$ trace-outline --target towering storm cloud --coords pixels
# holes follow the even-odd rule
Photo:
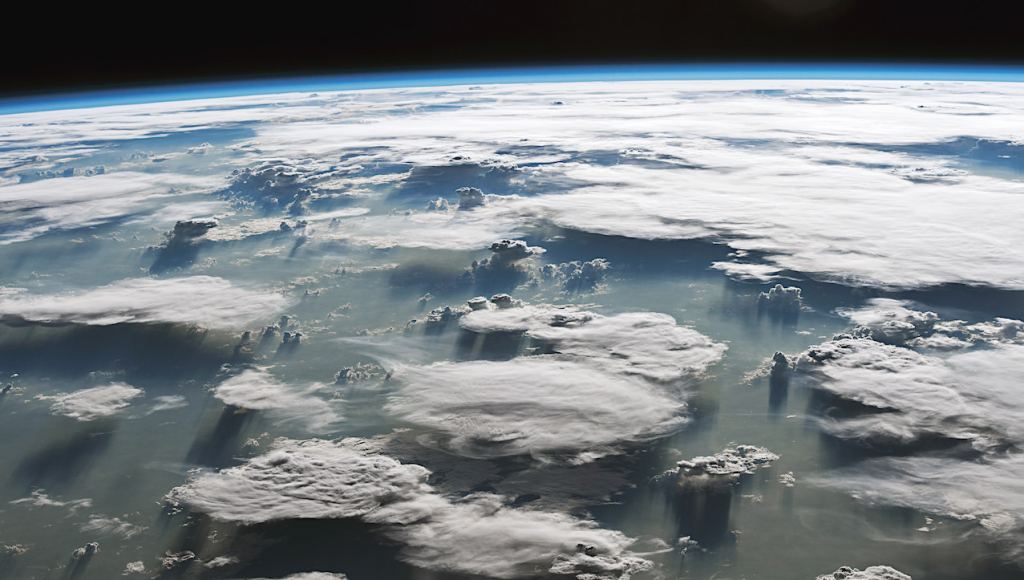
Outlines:
[[[421,466],[401,463],[389,457],[360,451],[358,441],[345,442],[277,440],[273,450],[238,467],[199,476],[168,493],[168,500],[223,520],[250,524],[277,520],[348,518],[382,526],[382,533],[403,546],[402,559],[421,567],[505,578],[533,576],[554,568],[561,574],[584,574],[591,570],[604,570],[593,579],[628,579],[631,573],[651,568],[651,563],[627,552],[633,540],[618,532],[599,528],[592,522],[557,513],[507,507],[502,497],[491,494],[474,494],[452,501],[426,483],[430,472]],[[589,553],[578,559],[576,545],[585,546]]]
[[[823,429],[833,436],[874,446],[885,451],[897,450],[901,456],[872,459],[844,469],[811,478],[814,484],[846,491],[868,504],[906,507],[953,519],[976,521],[982,530],[1004,545],[1009,558],[1024,559],[1024,490],[1019,483],[1023,464],[1018,451],[1024,443],[1024,394],[1017,379],[1024,371],[1024,349],[1017,331],[1019,321],[1004,319],[970,324],[957,320],[943,320],[936,314],[904,302],[875,299],[862,308],[846,310],[844,314],[860,325],[851,332],[803,352],[796,362],[797,375],[811,387],[861,407],[843,415],[819,419]],[[936,440],[968,444],[972,452],[943,452],[950,445],[935,445]]]
[[[471,457],[492,457],[528,453],[613,448],[616,444],[640,441],[670,433],[688,421],[685,415],[691,384],[722,356],[726,348],[692,329],[677,325],[673,317],[655,313],[629,313],[607,316],[570,307],[524,306],[475,310],[459,319],[460,327],[486,340],[487,335],[519,335],[533,344],[533,354],[502,361],[485,360],[437,363],[423,366],[397,365],[392,376],[399,389],[389,398],[385,410],[396,417],[441,434],[437,444]]]

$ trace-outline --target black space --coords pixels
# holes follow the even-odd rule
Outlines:
[[[249,3],[218,9],[217,5],[139,4],[126,8],[40,6],[35,14],[15,14],[8,9],[2,43],[3,54],[0,93],[11,95],[171,83],[354,72],[499,66],[689,62],[828,61],[1024,64],[1024,13],[1017,2],[886,0],[679,0],[672,2],[617,0],[393,2],[366,0],[359,3]]]

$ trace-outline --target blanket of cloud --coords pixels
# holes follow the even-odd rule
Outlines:
[[[2,229],[6,242],[23,241],[49,232],[153,213],[173,199],[196,201],[190,193],[218,189],[217,181],[177,173],[193,153],[153,153],[166,170],[154,171],[152,159],[112,161],[106,149],[125,142],[187,132],[237,131],[254,137],[248,145],[225,153],[204,147],[204,164],[219,169],[239,155],[249,169],[235,175],[247,178],[226,190],[263,208],[303,214],[333,196],[366,196],[388,182],[400,184],[395,196],[424,203],[440,194],[456,204],[466,176],[474,175],[483,194],[446,211],[378,212],[318,232],[322,237],[379,246],[474,247],[544,222],[584,231],[649,239],[706,238],[758,254],[763,264],[851,284],[914,287],[954,283],[1024,289],[1019,255],[1022,182],[1011,177],[1020,170],[1024,89],[1014,83],[778,80],[545,84],[276,95],[17,114],[0,119],[0,197],[10,221]]]
[[[1023,400],[1016,378],[1024,374],[1024,203],[1024,84],[968,81],[761,80],[553,82],[291,92],[0,114],[0,464],[8,467],[0,484],[0,577],[89,579],[126,576],[348,578],[574,577],[580,579],[755,577],[773,580],[864,577],[1017,578],[1024,563]]]

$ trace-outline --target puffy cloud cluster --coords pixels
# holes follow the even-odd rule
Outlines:
[[[487,302],[474,301],[475,309],[459,318],[461,327],[485,340],[488,335],[518,336],[533,343],[532,354],[503,361],[485,360],[397,366],[392,375],[396,388],[384,409],[401,420],[427,428],[437,435],[434,442],[459,454],[474,457],[494,457],[527,453],[568,452],[599,448],[661,436],[679,428],[686,420],[687,383],[700,375],[723,355],[725,347],[692,329],[679,326],[671,316],[654,313],[628,313],[606,316],[569,307],[500,305],[512,300],[500,295]]]
[[[434,332],[443,330],[470,311],[470,307],[466,306],[453,306],[448,305],[440,307],[433,308],[421,319],[412,319],[408,321],[405,328],[408,331],[420,326],[424,328],[429,332]]]
[[[463,187],[456,190],[459,199],[458,210],[468,210],[485,205],[485,197],[483,193],[479,188],[473,187]]]
[[[301,169],[283,161],[267,161],[255,167],[236,170],[232,173],[232,181],[227,190],[227,194],[237,200],[266,212],[284,211],[290,215],[302,215],[308,212],[308,203],[315,193],[311,180],[311,176]]]
[[[854,334],[865,335],[876,341],[893,345],[902,346],[918,339],[930,337],[935,331],[939,317],[935,312],[910,309],[905,301],[890,299],[871,299],[865,307],[850,309],[843,309],[838,312],[857,325]]]
[[[100,546],[98,542],[90,542],[72,551],[72,560],[87,560],[100,551]]]
[[[346,385],[360,382],[383,379],[386,375],[386,371],[378,365],[369,363],[358,363],[353,366],[345,367],[339,370],[335,375],[335,385]]]
[[[9,557],[14,557],[23,555],[30,551],[28,547],[22,544],[0,544],[0,556]]]
[[[177,553],[168,551],[159,559],[161,563],[161,568],[165,571],[171,571],[180,569],[188,566],[197,560],[197,556],[192,550],[184,550]]]
[[[475,284],[487,287],[513,287],[525,280],[527,276],[527,270],[525,260],[545,252],[543,248],[530,246],[522,240],[511,240],[505,239],[490,244],[491,256],[482,260],[473,262],[467,274]]]
[[[812,483],[843,490],[870,504],[900,506],[951,518],[976,521],[992,538],[1004,544],[1009,555],[1024,563],[1024,490],[1021,486],[1024,464],[1019,451],[1024,445],[1024,394],[1017,379],[1024,373],[1024,345],[1020,344],[1015,321],[1003,319],[976,324],[942,320],[932,312],[916,310],[903,302],[875,300],[863,308],[843,312],[860,326],[858,330],[809,349],[796,359],[796,376],[811,386],[855,406],[819,421],[824,430],[836,437],[871,444],[884,451],[897,447],[911,455],[866,460],[851,467],[812,478]],[[974,453],[923,453],[918,444],[936,440],[967,442]],[[934,344],[950,345],[942,336],[956,340],[956,349],[934,349]]]
[[[199,243],[209,231],[219,225],[217,219],[194,219],[177,221],[172,231],[167,234],[164,245],[150,249],[157,255],[150,269],[154,273],[159,273],[170,269],[190,266],[197,256]]]
[[[239,287],[222,278],[206,276],[192,276],[176,278],[128,278],[97,288],[57,294],[29,294],[25,292],[0,293],[0,320],[23,321],[41,324],[71,324],[106,325],[129,323],[178,323],[220,328],[231,328],[275,314],[291,304],[287,298],[275,292]]]
[[[781,284],[777,284],[765,292],[761,292],[758,296],[758,308],[771,313],[786,315],[798,314],[802,306],[802,290],[798,287],[786,287]]]
[[[38,400],[51,402],[51,412],[56,415],[61,415],[81,421],[91,421],[108,417],[115,415],[127,408],[134,399],[144,394],[143,390],[124,383],[112,383],[107,385],[83,389],[67,393],[60,393],[52,395],[37,395]]]
[[[170,246],[177,244],[185,244],[194,242],[198,238],[205,236],[208,231],[218,226],[220,222],[212,217],[208,219],[199,219],[181,220],[175,223],[173,230],[167,236],[167,245]]]
[[[862,570],[848,566],[843,566],[832,573],[817,576],[816,580],[912,580],[910,576],[888,566],[875,565]]]
[[[734,445],[726,448],[720,452],[712,455],[695,457],[691,459],[679,461],[677,467],[660,476],[673,479],[682,487],[728,486],[734,484],[744,475],[751,475],[757,470],[769,466],[780,457],[765,448],[752,445]]]
[[[401,557],[415,566],[502,578],[534,576],[548,572],[582,575],[599,569],[590,579],[627,579],[631,572],[649,565],[627,551],[633,540],[618,532],[600,529],[594,523],[558,513],[508,507],[502,497],[491,494],[475,494],[452,501],[426,483],[430,472],[422,467],[363,450],[360,441],[278,440],[268,454],[251,459],[243,465],[212,473],[201,474],[169,493],[167,499],[218,519],[249,524],[283,519],[330,518],[352,518],[381,526],[382,533],[403,546]],[[590,560],[563,559],[576,553],[576,545],[584,545]]]
[[[463,316],[477,310],[488,310],[518,308],[523,305],[522,301],[512,298],[509,294],[500,293],[492,295],[489,299],[483,296],[479,296],[469,299],[464,306],[452,306],[448,305],[431,309],[422,319],[411,319],[406,326],[407,331],[421,325],[426,328],[428,332],[434,332],[446,329],[451,323],[461,320]]]
[[[942,321],[935,312],[915,309],[913,303],[903,300],[878,298],[869,300],[863,307],[840,309],[839,313],[857,325],[849,335],[867,337],[882,343],[917,348],[944,349],[958,349],[981,343],[996,344],[1007,342],[1024,343],[1024,321],[1002,318],[970,324],[960,320]]]
[[[490,250],[494,253],[489,262],[495,267],[512,264],[519,261],[544,252],[544,248],[528,246],[523,240],[510,240],[506,239],[495,242],[490,245]]]
[[[224,381],[213,389],[214,396],[228,405],[242,409],[266,412],[273,418],[282,422],[302,424],[312,431],[324,431],[341,420],[341,416],[336,410],[334,404],[319,394],[329,387],[320,383],[315,383],[302,387],[297,387],[280,381],[263,368],[246,370]]]
[[[587,261],[573,261],[556,264],[547,264],[540,270],[544,279],[556,281],[565,293],[580,293],[591,292],[599,288],[603,283],[610,267],[609,262],[602,258],[597,258]]]
[[[140,560],[136,561],[133,561],[126,563],[125,568],[122,574],[126,576],[131,575],[142,575],[146,573],[145,563]]]

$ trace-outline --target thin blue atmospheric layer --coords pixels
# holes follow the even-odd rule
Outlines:
[[[131,104],[293,92],[444,86],[471,84],[512,84],[517,83],[654,80],[825,79],[868,80],[1024,82],[1024,66],[907,64],[893,65],[867,64],[716,64],[582,66],[448,70],[405,72],[391,72],[249,80],[144,87],[39,96],[0,98],[0,114]]]

